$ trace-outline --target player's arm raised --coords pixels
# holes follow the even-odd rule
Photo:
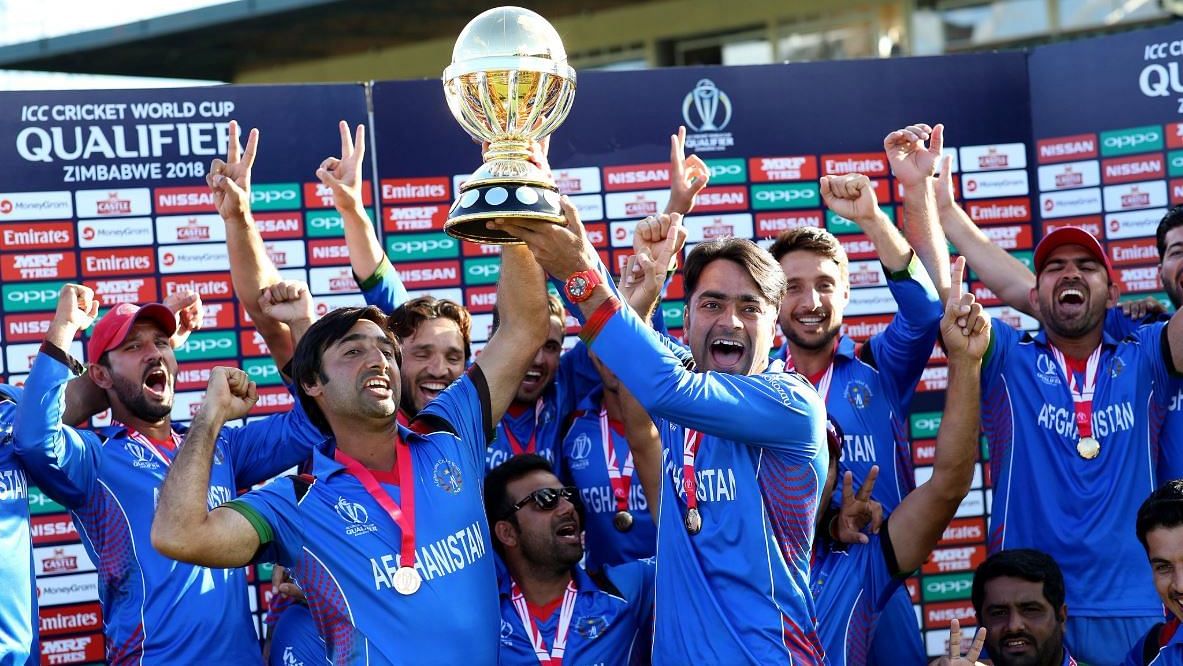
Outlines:
[[[229,138],[227,160],[214,159],[206,180],[213,193],[216,206],[225,224],[228,256],[231,269],[231,277],[236,296],[251,319],[256,330],[263,338],[277,364],[281,367],[290,360],[294,347],[286,326],[266,316],[258,302],[263,289],[280,280],[278,270],[267,253],[262,237],[254,221],[251,209],[251,176],[258,149],[260,133],[256,128],[249,132],[245,148],[239,148],[239,126],[235,120],[229,123]]]
[[[960,255],[965,257],[969,267],[974,270],[983,284],[1008,306],[1033,316],[1039,316],[1033,310],[1028,297],[1036,282],[1034,275],[1027,266],[995,244],[979,229],[972,219],[955,201],[951,171],[952,156],[942,157],[940,172],[935,190],[941,227]]]
[[[943,302],[947,297],[950,259],[945,235],[941,228],[932,178],[937,161],[941,156],[944,140],[944,125],[930,126],[920,122],[889,133],[884,140],[884,149],[894,174],[904,193],[902,212],[903,232],[931,277]]]
[[[162,554],[173,559],[205,566],[225,568],[241,566],[250,562],[260,546],[260,539],[255,529],[241,513],[225,508],[206,509],[211,465],[219,431],[227,421],[244,417],[258,400],[256,387],[243,370],[218,366],[212,369],[206,394],[163,484],[151,531],[152,545]]]
[[[958,257],[951,270],[950,292],[941,326],[941,332],[949,359],[946,404],[956,408],[946,409],[938,434],[932,477],[907,495],[886,522],[898,565],[898,573],[910,572],[921,565],[932,550],[970,488],[977,454],[980,419],[980,381],[982,360],[990,341],[990,321],[972,295],[963,292],[964,258]]]

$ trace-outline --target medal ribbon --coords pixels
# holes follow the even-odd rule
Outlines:
[[[534,422],[530,437],[524,449],[519,440],[512,432],[508,419],[503,421],[503,431],[513,454],[517,455],[536,452],[536,442],[538,430],[539,419],[544,407],[543,399],[541,397],[536,401]]]
[[[338,449],[335,453],[335,458],[345,466],[347,473],[353,475],[374,500],[380,505],[401,530],[400,567],[414,567],[415,561],[414,545],[415,541],[414,480],[409,447],[396,437],[395,445],[399,478],[400,496],[402,507],[382,488],[371,472],[357,461]]]
[[[684,480],[684,488],[686,496],[687,510],[697,509],[698,502],[697,497],[697,480],[695,474],[695,460],[703,435],[703,434],[687,427],[684,432],[684,453],[683,458]]]
[[[612,439],[606,409],[602,408],[600,414],[600,425],[602,437],[602,441],[608,474],[612,487],[617,511],[628,511],[628,495],[634,470],[634,461],[631,448],[626,458],[622,470],[619,465]]]
[[[115,423],[127,429],[128,437],[138,443],[144,446],[164,464],[166,468],[171,467],[171,459],[149,438],[145,435],[123,424]],[[171,432],[170,434],[175,449],[179,448],[183,438],[177,432]]]
[[[1100,344],[1088,357],[1085,373],[1083,387],[1079,386],[1075,375],[1071,370],[1062,352],[1053,346],[1052,351],[1057,362],[1065,376],[1074,405],[1076,422],[1079,438],[1092,437],[1091,422],[1092,404],[1099,367],[1101,348]]]
[[[523,625],[530,633],[532,645],[540,664],[547,666],[558,666],[562,664],[568,634],[577,594],[574,578],[572,579],[565,590],[553,650],[548,650],[541,632],[529,611],[528,605],[516,581],[512,583],[511,599]]]
[[[816,388],[822,399],[823,403],[828,399],[828,393],[830,389],[834,364],[832,355],[830,362],[821,378],[816,384]],[[796,372],[795,364],[790,356],[786,354],[786,359],[785,370],[788,372]]]

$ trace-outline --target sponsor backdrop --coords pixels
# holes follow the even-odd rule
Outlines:
[[[604,260],[615,269],[628,256],[635,221],[664,207],[668,193],[668,136],[681,123],[688,127],[688,145],[710,165],[713,180],[687,221],[691,244],[730,234],[768,241],[785,229],[809,224],[837,233],[851,258],[852,300],[847,312],[847,332],[860,339],[884,329],[895,309],[870,243],[852,222],[825,212],[817,190],[818,175],[862,172],[873,178],[883,210],[898,220],[901,196],[881,151],[882,136],[911,122],[944,122],[962,203],[994,241],[1028,263],[1039,236],[1055,224],[1084,223],[1105,237],[1127,293],[1158,293],[1152,232],[1166,205],[1183,201],[1183,88],[1178,75],[1183,45],[1170,28],[1005,54],[733,68],[697,68],[581,75],[574,110],[552,141],[551,160],[559,187],[576,202]],[[256,216],[273,258],[285,274],[306,280],[324,309],[359,302],[331,197],[314,182],[315,165],[339,149],[335,122],[367,119],[365,87],[347,86],[213,87],[181,90],[5,94],[0,116],[5,180],[0,193],[3,347],[0,376],[20,384],[53,312],[56,291],[64,281],[83,280],[107,303],[155,300],[183,287],[200,290],[207,304],[206,328],[179,352],[177,419],[189,419],[212,365],[240,362],[261,385],[260,415],[292,404],[265,349],[232,296],[221,224],[202,180],[210,159],[225,154],[224,126],[232,118],[263,130],[254,188]],[[459,300],[474,312],[474,341],[487,339],[498,274],[497,248],[457,242],[441,229],[456,188],[479,163],[479,149],[452,120],[437,80],[372,84],[373,213],[386,249],[410,290]],[[31,488],[45,663],[97,662],[103,650],[94,571],[63,508]],[[908,583],[931,655],[944,648],[950,618],[974,623],[969,597],[971,572],[985,557],[985,517],[989,512],[988,469],[982,465],[970,493],[931,560]],[[928,478],[943,403],[944,359],[935,349],[910,416],[918,483]],[[977,281],[971,285],[981,300],[1017,327],[1034,328],[1036,321],[1005,308]],[[671,329],[680,330],[684,293],[676,276],[663,309]],[[259,568],[251,594],[254,607],[265,608],[270,570]],[[1083,68],[1093,73],[1086,84],[1061,73]]]

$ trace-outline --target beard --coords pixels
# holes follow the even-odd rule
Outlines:
[[[142,383],[120,376],[112,374],[112,389],[118,399],[132,415],[146,422],[154,422],[162,419],[170,414],[173,406],[171,391],[166,401],[159,403],[150,402],[144,394]]]
[[[820,337],[814,338],[806,339],[794,333],[791,326],[786,328],[782,325],[782,330],[787,338],[797,346],[810,351],[817,351],[826,349],[832,345],[834,340],[841,333],[841,325],[839,324],[824,332]]]

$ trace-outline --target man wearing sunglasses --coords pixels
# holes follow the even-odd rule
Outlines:
[[[586,319],[580,336],[653,418],[664,456],[645,463],[655,476],[645,482],[658,525],[659,564],[653,654],[654,663],[772,663],[821,664],[825,660],[815,624],[815,608],[808,589],[814,518],[826,473],[825,410],[817,391],[801,376],[783,372],[783,363],[769,364],[766,351],[772,346],[778,306],[786,290],[785,275],[769,254],[750,241],[730,238],[701,243],[687,257],[685,267],[686,315],[685,335],[698,370],[691,372],[615,291],[572,203],[562,201],[567,225],[523,225],[509,219],[494,226],[524,240],[546,271],[563,283],[570,310]],[[651,288],[651,303],[634,302],[638,312],[650,313],[671,258],[679,252],[686,235],[677,214],[639,221],[634,233],[642,238],[640,271]]]
[[[494,550],[502,559],[506,570],[500,577],[501,645],[499,657],[500,664],[530,666],[560,660],[575,664],[608,663],[622,664],[648,663],[649,621],[653,611],[655,567],[651,559],[605,567],[602,571],[588,572],[579,563],[584,554],[583,535],[584,510],[576,487],[563,487],[546,459],[533,453],[514,456],[487,474],[484,495]]]

